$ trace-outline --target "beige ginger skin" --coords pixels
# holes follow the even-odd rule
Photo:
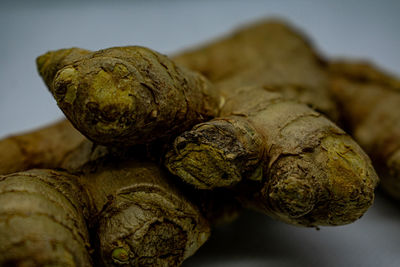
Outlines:
[[[329,66],[331,77],[331,89],[340,107],[344,123],[357,141],[371,157],[380,175],[382,188],[391,196],[400,200],[400,85],[400,81],[396,78],[383,72],[376,67],[366,62],[334,61]]]
[[[300,31],[282,21],[267,19],[243,27],[236,30],[231,34],[223,37],[194,49],[177,54],[172,58],[178,63],[203,74],[219,89],[226,90],[231,90],[241,87],[267,86],[275,88],[289,98],[296,99],[310,106],[319,112],[327,116],[335,122],[338,118],[337,106],[331,97],[329,90],[329,80],[325,70],[325,64],[317,54],[311,44]]]
[[[63,160],[85,140],[86,138],[73,127],[70,122],[63,120],[30,132],[10,136],[0,140],[0,171],[0,175],[4,174],[8,174],[35,168],[54,168],[59,167]]]

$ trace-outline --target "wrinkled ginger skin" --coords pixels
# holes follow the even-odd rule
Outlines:
[[[171,172],[180,177],[186,182],[200,189],[212,189],[220,187],[230,187],[242,180],[242,176],[255,174],[254,179],[257,179],[257,173],[261,171],[257,168],[260,164],[260,159],[263,155],[262,147],[264,142],[263,138],[248,121],[247,119],[239,116],[226,116],[203,123],[197,125],[192,129],[183,133],[176,138],[173,144],[173,148],[167,154],[165,158],[165,165]]]
[[[344,123],[357,141],[371,157],[380,175],[382,188],[390,195],[396,199],[400,199],[400,86],[400,81],[397,79],[385,73],[374,66],[365,62],[359,62],[333,61],[330,66],[331,80],[331,89],[338,103],[343,114]]]
[[[295,29],[283,22],[275,20],[264,20],[241,28],[232,34],[193,50],[176,55],[174,59],[181,64],[199,71],[212,81],[226,100],[217,119],[196,125],[191,131],[185,132],[176,138],[172,150],[167,154],[165,164],[174,173],[196,187],[206,189],[229,186],[240,192],[241,202],[289,223],[308,226],[346,224],[358,219],[372,203],[378,179],[367,156],[351,138],[319,113],[326,115],[335,122],[338,118],[338,112],[329,90],[329,77],[326,71],[326,62],[319,57],[308,41]]]
[[[209,226],[197,209],[174,188],[166,178],[166,174],[161,171],[156,165],[139,162],[129,163],[124,166],[118,165],[117,167],[98,172],[94,177],[88,177],[92,191],[97,206],[102,207],[98,229],[98,233],[103,260],[109,265],[118,266],[121,261],[132,266],[177,266],[190,256],[208,239],[210,232]],[[115,258],[114,253],[117,249],[124,249],[128,257],[124,259]],[[97,184],[97,190],[103,194],[99,197],[94,191]],[[119,175],[119,180],[115,179]]]
[[[81,157],[70,156],[63,164],[64,167],[80,174],[80,182],[92,198],[94,207],[90,221],[99,242],[99,249],[102,260],[107,266],[179,266],[183,261],[194,253],[208,238],[210,234],[209,225],[200,212],[175,185],[172,178],[167,173],[154,163],[136,158],[125,159],[108,154],[104,147],[95,145],[88,141],[83,143],[74,154]]]
[[[11,136],[0,140],[0,174],[8,174],[35,168],[54,168],[59,167],[61,163],[68,154],[79,146],[82,141],[86,139],[83,135],[78,132],[68,121],[63,120],[30,132]]]
[[[189,128],[195,124],[213,117],[217,114],[220,99],[218,93],[203,76],[179,66],[174,63],[165,56],[144,47],[133,46],[129,47],[116,47],[102,50],[84,55],[78,60],[74,60],[72,64],[61,67],[52,79],[45,79],[46,83],[56,100],[59,106],[75,127],[91,140],[99,144],[127,146],[146,143],[175,134]],[[60,65],[50,60],[57,60],[56,56],[48,57],[49,53],[56,54],[60,52],[53,51],[39,57],[37,61],[42,63],[38,67],[42,76],[48,77],[46,66]],[[59,51],[64,54],[64,49]]]
[[[95,264],[110,266],[178,266],[198,249],[208,238],[210,234],[209,225],[200,212],[176,187],[166,173],[154,163],[142,160],[113,158],[105,152],[106,148],[94,145],[85,140],[73,154],[82,154],[81,157],[68,157],[62,164],[64,168],[70,168],[77,175],[72,175],[65,172],[40,169],[22,172],[0,177],[0,266],[92,266],[89,252],[96,248]],[[89,237],[86,221],[90,229],[93,248],[89,246]]]
[[[90,255],[89,236],[84,217],[88,215],[87,207],[90,200],[81,193],[81,189],[75,177],[62,172],[58,172],[50,170],[32,170],[0,177],[0,266],[92,266]]]
[[[187,67],[200,72],[212,81],[219,90],[228,91],[247,86],[272,87],[283,94],[286,98],[296,99],[306,104],[335,121],[338,117],[336,106],[330,95],[327,75],[325,71],[325,63],[316,53],[312,45],[297,29],[286,23],[278,20],[262,20],[236,30],[231,34],[192,50],[178,54],[173,59],[177,62]]]
[[[243,180],[233,189],[238,191],[242,203],[291,224],[307,226],[330,225],[340,225],[350,223],[362,216],[374,200],[374,192],[378,179],[368,157],[352,139],[335,125],[323,116],[304,105],[284,98],[278,93],[270,92],[265,88],[244,88],[227,99],[221,114],[226,115],[196,126],[193,130],[184,133],[175,139],[174,148],[166,155],[166,165],[170,171],[178,175],[187,182],[200,188],[207,189],[220,186],[232,186]]]

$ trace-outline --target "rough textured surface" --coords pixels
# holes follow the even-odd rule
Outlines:
[[[195,205],[191,203],[173,183],[171,178],[155,164],[149,161],[134,159],[123,159],[109,155],[106,148],[94,145],[85,140],[61,165],[76,173],[76,176],[61,172],[46,170],[33,170],[0,177],[0,266],[91,266],[89,249],[97,248],[99,255],[95,255],[95,265],[120,266],[177,266],[190,256],[208,239],[210,232],[209,225]],[[94,239],[90,248],[86,221]]]
[[[193,129],[182,134],[175,139],[173,148],[166,157],[166,166],[174,173],[199,188],[234,186],[244,177],[248,182],[239,186],[248,191],[241,196],[242,202],[288,222],[301,225],[333,225],[349,223],[360,217],[372,203],[374,189],[377,183],[377,178],[368,158],[353,140],[335,125],[317,112],[323,113],[334,120],[338,119],[335,102],[330,98],[328,75],[325,70],[325,64],[316,54],[307,40],[295,30],[282,22],[267,20],[242,28],[231,35],[199,48],[176,56],[175,60],[184,65],[199,71],[212,80],[225,100],[219,118],[196,125]]]
[[[368,157],[352,139],[334,124],[324,117],[303,104],[283,98],[280,94],[268,91],[268,88],[244,88],[227,98],[222,111],[225,116],[198,125],[192,130],[181,135],[175,140],[174,147],[166,157],[166,166],[186,181],[200,188],[209,188],[232,185],[245,178],[245,182],[236,186],[241,201],[246,205],[257,209],[289,223],[308,226],[346,224],[358,219],[372,203],[378,179]]]
[[[91,227],[96,233],[102,260],[109,266],[178,266],[188,257],[192,255],[208,238],[210,231],[208,223],[197,209],[174,184],[172,178],[154,163],[136,158],[132,159],[122,159],[107,153],[104,147],[94,145],[89,142],[84,142],[77,152],[81,157],[71,157],[63,163],[64,167],[75,171],[79,170],[81,182],[92,197],[94,205],[91,221]]]
[[[79,146],[79,145],[85,138],[67,121],[61,121],[27,133],[11,136],[0,140],[0,174],[7,174],[26,170],[34,168],[54,168],[59,167],[61,163],[68,154]]]
[[[89,254],[89,236],[83,215],[88,215],[88,211],[85,207],[89,206],[89,200],[81,193],[81,189],[76,182],[76,178],[65,173],[47,170],[33,170],[0,177],[0,266],[92,266]]]
[[[294,28],[284,22],[276,20],[263,20],[259,22],[249,25],[237,30],[232,34],[193,50],[176,55],[174,59],[179,63],[203,74],[213,82],[219,89],[230,90],[245,86],[269,86],[277,89],[287,97],[299,100],[335,121],[338,116],[335,104],[330,97],[327,75],[324,70],[325,63],[320,59],[311,45],[305,37]]]
[[[90,139],[100,144],[128,146],[140,143],[146,143],[164,137],[168,137],[216,115],[220,101],[217,93],[203,76],[178,66],[166,57],[147,48],[134,46],[130,47],[115,47],[94,52],[81,56],[77,61],[75,57],[67,65],[64,55],[66,50],[53,51],[38,57],[37,62],[39,71],[56,100],[59,106],[75,127]],[[62,63],[57,62],[61,58]]]
[[[174,188],[156,165],[137,162],[101,172],[95,175],[95,181],[89,177],[90,186],[97,184],[102,196],[95,199],[96,204],[101,210],[98,231],[103,260],[109,264],[120,261],[135,266],[176,266],[181,264],[183,260],[192,255],[208,238],[210,229],[198,210],[183,197],[181,193]],[[114,257],[111,262],[111,256],[118,247],[124,249],[128,256],[124,260]],[[117,181],[116,176],[122,176]],[[109,172],[113,172],[111,177]]]
[[[400,81],[381,71],[375,67],[365,62],[347,62],[339,61],[333,62],[330,66],[331,78],[331,89],[340,106],[344,123],[352,133],[354,137],[367,152],[371,157],[381,177],[381,185],[391,196],[400,199]]]
[[[31,167],[50,166],[56,168],[63,168],[82,176],[83,172],[90,173],[80,178],[60,172],[41,170],[10,175],[7,181],[17,181],[10,183],[0,182],[0,188],[6,190],[4,196],[0,198],[14,204],[8,207],[8,214],[22,209],[29,210],[31,202],[40,206],[40,212],[66,220],[75,216],[74,223],[79,226],[76,230],[87,239],[86,226],[82,222],[83,213],[90,223],[90,228],[96,230],[102,242],[103,259],[111,264],[127,261],[131,264],[163,265],[174,266],[180,263],[189,256],[208,238],[209,228],[197,209],[182,195],[182,189],[177,190],[171,181],[167,181],[167,175],[153,163],[136,161],[132,165],[125,163],[123,170],[119,170],[115,161],[108,163],[113,169],[108,170],[103,166],[111,150],[103,146],[96,145],[81,136],[68,122],[63,121],[38,130],[12,137],[11,141],[17,138],[25,149],[22,154],[2,153],[3,172],[20,171]],[[25,213],[25,218],[19,221],[12,234],[22,231],[32,220],[37,226],[34,231],[45,231],[42,237],[33,242],[28,240],[21,249],[0,260],[8,264],[22,262],[28,266],[34,266],[46,262],[54,262],[65,251],[49,247],[48,242],[53,242],[51,229],[47,235],[47,227],[61,232],[61,226],[48,226],[48,218]],[[229,222],[238,216],[240,208],[230,192],[219,191],[216,195],[208,192],[190,194],[190,200],[200,208],[201,212],[213,225]],[[75,264],[68,257],[80,259],[82,251],[77,249],[69,253],[66,262],[56,262],[62,265]],[[71,209],[66,200],[76,204],[79,198],[85,198],[84,211]],[[141,259],[133,259],[134,252],[128,252],[127,247],[114,247],[118,244],[129,244],[135,253],[142,253]],[[106,239],[115,234],[119,240],[110,245]],[[0,142],[10,152],[9,138]],[[88,201],[86,196],[96,196],[96,205]],[[128,151],[118,150],[114,152],[126,158]],[[131,202],[125,199],[126,193],[136,197]],[[137,238],[142,237],[143,241],[133,241],[127,231]],[[70,238],[66,232],[61,235],[63,242]],[[53,202],[49,203],[40,198],[50,196]],[[76,180],[87,186],[79,188]],[[53,206],[61,206],[63,211],[57,211]],[[120,175],[117,173],[123,173],[120,178],[123,186],[117,183]],[[139,193],[134,193],[127,189],[130,186]],[[116,203],[111,212],[109,207],[110,203]],[[101,169],[101,177],[97,177],[97,169]],[[134,154],[145,153],[141,151],[134,150]],[[35,158],[33,152],[27,153],[26,151],[37,151]],[[72,189],[62,189],[70,184]],[[123,210],[122,215],[116,215],[119,210]],[[75,229],[74,225],[69,225],[69,230]],[[147,250],[155,255],[145,255]],[[159,255],[162,259],[150,258]],[[62,190],[58,193],[52,187]],[[145,227],[150,227],[146,235]],[[142,205],[142,193],[145,204]],[[102,264],[100,259],[96,264]],[[76,266],[86,266],[82,263]],[[8,227],[0,230],[7,231]],[[50,254],[55,253],[54,259]],[[125,178],[130,175],[135,177]],[[103,208],[109,210],[103,212]],[[31,196],[32,191],[35,196]]]

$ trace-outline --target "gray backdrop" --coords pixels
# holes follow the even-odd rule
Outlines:
[[[35,58],[48,50],[76,46],[93,50],[119,45],[144,45],[167,54],[213,38],[230,30],[240,24],[265,16],[277,16],[285,18],[307,32],[321,52],[329,56],[344,56],[370,59],[392,73],[400,74],[400,18],[400,1],[196,1],[17,1],[0,3],[0,137],[49,123],[62,116],[37,73],[35,66]],[[395,204],[379,194],[376,202],[363,218],[350,225],[339,227],[324,227],[320,230],[299,228],[283,224],[254,213],[247,212],[234,224],[216,229],[210,241],[203,246],[198,253],[186,262],[184,266],[400,266],[400,204]]]

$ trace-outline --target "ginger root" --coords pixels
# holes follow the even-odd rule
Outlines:
[[[319,112],[327,116],[335,122],[338,118],[337,107],[330,94],[329,89],[328,76],[325,71],[325,63],[316,53],[310,42],[295,28],[281,21],[267,19],[242,27],[231,34],[199,47],[176,55],[172,58],[177,62],[189,68],[200,72],[208,78],[219,90],[228,91],[243,87],[256,86],[261,87],[265,86],[274,88],[288,98],[295,99],[310,106]]]
[[[182,134],[175,140],[173,149],[166,155],[166,165],[171,172],[176,174],[189,183],[199,188],[206,189],[222,186],[233,186],[243,204],[261,211],[289,223],[306,226],[329,225],[339,225],[352,222],[360,217],[372,203],[378,179],[368,157],[354,141],[338,127],[324,117],[303,104],[286,99],[276,92],[268,92],[267,88],[244,88],[226,100],[221,117],[195,126],[192,130]]]
[[[98,144],[128,146],[147,143],[161,138],[165,138],[189,128],[195,124],[209,119],[217,114],[220,100],[218,93],[203,76],[179,66],[174,63],[165,56],[144,47],[133,46],[129,47],[115,47],[85,54],[80,57],[72,57],[69,62],[63,55],[68,51],[72,54],[78,54],[74,49],[49,52],[37,58],[37,63],[39,71],[63,112],[76,128],[90,139]]]
[[[138,46],[110,48],[94,52],[77,48],[65,49],[49,52],[37,58],[37,66],[41,76],[67,118],[88,140],[74,130],[68,122],[63,122],[38,131],[0,141],[0,149],[8,153],[0,156],[0,174],[8,174],[0,177],[0,265],[44,265],[89,266],[93,265],[178,266],[209,238],[211,224],[232,220],[237,214],[237,203],[231,199],[233,194],[244,206],[255,209],[285,222],[302,226],[337,225],[350,223],[362,216],[372,203],[378,179],[368,157],[348,135],[327,118],[338,120],[337,104],[331,99],[330,88],[349,115],[349,123],[359,141],[391,175],[384,184],[397,190],[399,173],[398,114],[387,114],[390,108],[380,103],[398,104],[397,80],[368,67],[337,63],[329,65],[319,57],[312,46],[298,31],[283,23],[269,20],[253,24],[215,42],[174,57],[177,64],[157,52]],[[144,158],[144,154],[137,145],[160,141],[157,145],[168,143],[171,137],[177,138],[165,158],[165,164],[169,170],[197,188],[214,190],[196,190],[178,182],[155,163]],[[388,118],[383,129],[369,132],[383,115]],[[358,100],[356,91],[359,87],[372,92]],[[60,168],[56,171],[45,169],[9,174],[31,168]],[[215,84],[210,83],[207,79],[189,68],[199,71]],[[361,106],[367,102],[372,111]]]
[[[96,230],[102,259],[108,265],[126,264],[133,266],[177,266],[190,256],[207,240],[210,233],[209,225],[200,212],[176,187],[166,173],[153,163],[137,160],[132,160],[124,162],[111,162],[95,167],[97,171],[80,176],[82,183],[88,191],[93,200],[96,218]]]
[[[179,266],[185,258],[190,256],[207,240],[210,233],[209,225],[200,212],[174,184],[169,176],[154,163],[144,160],[114,158],[84,142],[79,149],[83,155],[89,155],[88,162],[81,161],[85,156],[78,159],[81,163],[81,167],[72,156],[62,164],[80,169],[75,176],[62,172],[47,170],[33,170],[0,177],[0,240],[0,265],[15,264],[32,264],[36,265],[55,264],[66,266],[92,266],[89,254],[93,248],[99,249],[99,257],[95,263],[110,266],[128,265],[135,266]],[[86,219],[94,238],[90,248],[88,232],[84,219]],[[88,148],[93,152],[84,152]],[[97,246],[93,241],[98,240]]]
[[[329,67],[331,78],[331,90],[339,104],[341,110],[344,123],[357,141],[371,157],[380,175],[382,188],[390,195],[396,199],[400,199],[400,112],[398,111],[400,106],[400,81],[397,79],[381,71],[372,65],[365,62],[359,62],[333,61]]]
[[[324,61],[319,58],[307,40],[289,26],[276,21],[263,21],[244,28],[231,35],[199,48],[176,56],[176,60],[182,64],[196,69],[211,79],[225,100],[218,118],[198,125],[177,137],[171,150],[167,155],[165,163],[168,169],[196,187],[205,189],[236,185],[233,190],[249,192],[239,193],[242,202],[289,223],[309,226],[346,224],[358,219],[371,204],[378,179],[367,156],[351,138],[326,118],[305,105],[309,106],[335,120],[338,116],[335,102],[330,98],[329,83]],[[244,179],[252,181],[250,185],[236,184]]]

